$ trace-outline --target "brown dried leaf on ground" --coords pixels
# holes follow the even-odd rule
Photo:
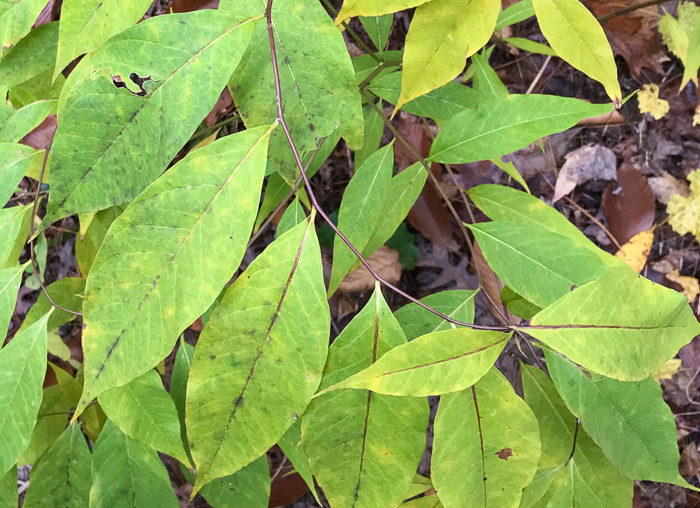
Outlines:
[[[408,215],[407,221],[433,243],[445,249],[453,247],[451,216],[443,206],[441,198],[433,187],[430,181],[427,181],[422,191]],[[401,112],[397,129],[406,139],[423,157],[427,157],[430,151],[431,141],[425,130],[425,126],[417,117]],[[395,161],[399,171],[402,171],[416,162],[416,158],[406,147],[403,143],[398,140],[393,145]],[[440,180],[442,175],[438,164],[432,164],[431,169],[432,173]]]
[[[651,229],[654,221],[655,209],[655,203],[654,196],[646,179],[633,165],[629,159],[625,159],[617,171],[618,184],[613,188],[612,182],[606,189],[603,196],[603,208],[609,220],[611,233],[621,245],[627,243],[632,237],[641,232]]]
[[[671,198],[673,196],[678,194],[684,197],[690,196],[690,189],[688,183],[673,177],[669,173],[665,172],[659,177],[652,177],[648,178],[649,185],[657,201],[662,204],[667,205]]]
[[[689,301],[692,304],[700,293],[700,282],[694,277],[680,275],[678,270],[674,270],[666,274],[667,279],[678,284],[682,289],[682,293]]]
[[[55,114],[51,114],[41,123],[24,137],[20,141],[20,143],[39,150],[47,148],[51,144],[57,127],[57,118]]]
[[[616,180],[616,170],[617,162],[613,151],[601,145],[585,146],[566,155],[566,161],[559,172],[552,202],[556,202],[570,192],[578,185],[593,180]]]
[[[474,242],[473,257],[473,266],[479,279],[479,284],[491,301],[497,305],[501,305],[504,314],[510,323],[517,324],[521,321],[518,317],[511,314],[501,302],[501,291],[503,287],[503,283],[487,263],[480,248],[476,242]],[[499,321],[505,325],[510,324],[505,322],[499,312],[491,305],[489,305],[489,310]]]
[[[222,92],[219,98],[209,114],[205,117],[204,122],[207,127],[211,127],[226,116],[234,107],[233,100],[227,85]]]
[[[396,283],[401,277],[401,268],[399,252],[386,246],[382,246],[369,257],[368,262],[371,267],[386,281],[392,284]],[[349,293],[365,291],[373,288],[375,281],[373,277],[362,264],[357,269],[347,275],[340,285],[339,290],[344,293]]]

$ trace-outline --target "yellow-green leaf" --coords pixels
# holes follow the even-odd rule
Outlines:
[[[426,2],[428,0],[387,0],[383,1],[371,0],[345,0],[341,9],[336,18],[336,24],[340,24],[350,18],[358,16],[368,17],[379,16],[396,12],[418,6]]]

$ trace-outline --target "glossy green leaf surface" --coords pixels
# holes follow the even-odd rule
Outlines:
[[[43,318],[16,336],[0,350],[0,422],[0,426],[3,430],[3,438],[0,442],[0,475],[4,475],[17,461],[29,443],[42,399],[42,386],[46,369],[46,324],[50,314],[46,314]]]
[[[111,224],[123,211],[125,207],[123,205],[109,208],[96,212],[83,237],[77,236],[75,248],[75,253],[78,266],[83,277],[87,277],[93,262]]]
[[[0,82],[3,87],[11,88],[24,82],[52,68],[55,65],[59,26],[59,22],[50,22],[42,25],[34,29],[14,46],[6,51],[0,63]]]
[[[469,226],[479,244],[485,258],[489,265],[503,281],[507,285],[528,300],[543,308],[553,303],[571,291],[572,287],[581,285],[599,277],[610,269],[599,258],[587,248],[581,248],[579,243],[568,238],[535,225],[515,223],[504,221],[473,224]]]
[[[92,484],[89,496],[89,508],[151,508],[155,506],[166,508],[176,508],[180,505],[173,491],[167,471],[156,452],[122,433],[114,423],[108,420],[95,443],[92,460]]]
[[[69,508],[80,508],[88,506],[88,502],[91,482],[91,473],[90,469],[91,455],[87,442],[78,424],[74,424],[66,428],[50,449],[32,468],[30,479],[31,485],[25,498],[24,504],[25,508],[52,508],[58,506]]]
[[[84,65],[73,71],[71,82],[78,82],[65,91],[59,109],[59,125],[53,144],[48,222],[79,212],[93,211],[128,202],[134,198],[159,176],[215,103],[250,40],[256,19],[244,19],[210,10],[153,17],[113,37]],[[145,96],[138,96],[139,88],[127,78],[132,73],[144,78],[151,77],[143,85]],[[117,74],[128,88],[116,88],[112,80]],[[190,99],[196,91],[197,100]]]
[[[0,236],[3,240],[0,244],[0,269],[16,266],[20,255],[24,247],[29,232],[32,204],[24,206],[17,206],[0,209]]]
[[[319,247],[311,218],[277,239],[257,257],[229,289],[205,326],[197,344],[188,382],[186,420],[190,447],[198,472],[195,492],[213,479],[231,474],[255,459],[277,442],[305,409],[319,384],[326,357],[330,322],[328,305],[325,296]]]
[[[360,148],[362,143],[363,120],[360,95],[355,82],[355,73],[342,36],[321,4],[314,0],[276,0],[272,7],[272,18],[274,27],[285,118],[295,143],[301,155],[318,147],[321,139],[338,129],[352,149]],[[240,114],[247,127],[269,124],[277,118],[277,109],[270,52],[261,48],[270,48],[266,23],[260,23],[256,28],[249,48],[231,79],[229,85]],[[280,130],[271,137],[270,161],[290,185],[294,185],[298,171],[284,133]],[[221,10],[239,4],[237,0],[220,6]]]
[[[107,417],[126,435],[154,449],[172,456],[184,463],[188,463],[188,457],[182,443],[180,424],[176,408],[172,398],[164,388],[160,377],[155,370],[150,370],[125,385],[105,391],[99,396],[98,400]]]
[[[58,45],[54,74],[54,78],[73,60],[82,54],[95,51],[108,39],[138,22],[151,4],[149,0],[104,1],[98,0],[64,0],[62,7],[62,14],[60,22]]]
[[[487,43],[493,33],[500,8],[500,2],[495,0],[432,0],[416,8],[407,36],[403,64],[401,95],[396,106],[397,110],[405,103],[447,83],[456,77],[464,68],[467,58],[475,53]]]
[[[366,247],[372,236],[374,226],[379,221],[385,202],[387,189],[392,178],[393,156],[393,144],[389,144],[376,152],[358,169],[345,190],[338,214],[338,227],[360,253],[365,253]],[[332,295],[358,259],[340,237],[336,236],[334,240],[333,251],[333,264],[329,286],[328,294]]]
[[[357,507],[398,506],[406,497],[424,448],[429,409],[427,402],[417,398],[383,395],[364,390],[341,390],[326,393],[313,400],[302,420],[302,444],[309,458],[310,467],[331,505],[338,508]],[[321,388],[328,387],[368,367],[393,348],[406,343],[406,338],[383,298],[380,290],[376,290],[364,308],[348,325],[330,347]]]
[[[7,268],[0,270],[0,335],[4,339],[8,329],[17,299],[18,290],[22,280],[22,275],[28,264],[22,266]]]
[[[663,399],[660,385],[652,378],[634,382],[624,382],[596,375],[588,375],[574,364],[554,353],[545,350],[545,356],[550,373],[557,389],[570,411],[581,420],[584,429],[621,473],[632,479],[657,481],[686,486],[686,482],[678,473],[679,454],[676,439],[676,428],[674,416]]]
[[[22,38],[29,33],[32,26],[43,9],[46,5],[48,0],[3,0],[0,4],[0,48],[3,52]]]
[[[510,334],[491,331],[484,331],[461,328],[436,332],[424,335],[408,343],[396,347],[383,356],[371,366],[323,390],[328,391],[348,388],[367,389],[383,394],[418,397],[448,393],[458,391],[472,385],[485,374],[495,361],[509,338]]]
[[[84,279],[72,277],[66,277],[50,284],[46,288],[48,293],[54,302],[64,308],[78,312],[81,310],[82,306],[85,283]],[[23,321],[21,329],[24,329],[38,320],[53,308],[53,307],[45,295],[42,291],[36,302],[31,308]],[[76,318],[75,314],[72,314],[59,309],[54,309],[47,323],[47,331],[57,330],[62,325]]]
[[[414,303],[409,303],[396,311],[394,315],[401,326],[409,341],[423,335],[443,330],[447,330],[456,327],[440,317]],[[468,290],[447,290],[426,297],[420,300],[424,304],[455,320],[472,324],[474,316],[474,298],[477,292]]]
[[[590,104],[577,99],[544,95],[511,95],[506,98],[480,103],[477,108],[464,111],[455,115],[443,125],[431,148],[430,159],[436,162],[451,163],[467,163],[499,157],[525,147],[544,136],[565,130],[573,126],[582,119],[608,113],[613,109],[611,104]]]
[[[431,476],[439,497],[445,507],[519,507],[522,489],[532,481],[536,471],[541,449],[538,423],[531,409],[514,391],[509,381],[493,366],[472,388],[442,396],[435,420],[433,448],[431,463]]]
[[[525,400],[535,414],[539,423],[542,453],[537,473],[532,483],[524,490],[521,504],[522,508],[561,507],[572,507],[597,508],[605,506],[631,506],[633,481],[619,475],[601,451],[583,429],[579,428],[574,439],[576,419],[567,409],[557,392],[553,383],[544,372],[536,368],[522,365],[523,385]],[[571,457],[575,438],[576,442],[574,453]]]
[[[535,316],[526,332],[591,371],[624,381],[638,381],[648,377],[666,361],[674,356],[678,350],[700,332],[700,326],[688,304],[687,299],[680,293],[653,283],[628,268],[610,270],[604,277],[577,288]]]
[[[616,102],[620,102],[622,97],[613,53],[602,28],[591,12],[578,0],[533,0],[533,5],[541,31],[557,55],[577,69],[603,85],[610,99]]]
[[[83,343],[85,359],[85,387],[79,411],[96,396],[108,389],[123,385],[156,366],[171,351],[177,336],[210,306],[238,266],[245,250],[256,212],[264,171],[267,144],[271,128],[256,128],[220,139],[208,146],[197,150],[178,163],[137,197],[112,224],[89,273],[83,309],[84,322]]]
[[[396,12],[423,4],[427,0],[387,0],[382,2],[378,2],[374,0],[345,0],[341,9],[336,19],[336,24],[340,24],[350,18],[358,16],[368,17],[371,16],[379,16]]]

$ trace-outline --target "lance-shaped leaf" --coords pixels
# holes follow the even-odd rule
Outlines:
[[[57,104],[57,100],[42,100],[27,105],[16,111],[0,126],[0,141],[4,143],[14,143],[18,142],[44,121],[49,114],[55,113]]]
[[[350,18],[358,16],[369,17],[393,13],[421,5],[428,0],[387,0],[382,2],[378,2],[374,0],[345,0],[341,9],[336,18],[336,24],[340,24]]]
[[[409,488],[425,446],[425,432],[428,424],[429,408],[425,399],[384,395],[365,390],[341,390],[327,393],[313,400],[302,420],[302,444],[309,458],[309,464],[331,505],[338,508],[358,507],[398,506],[408,495]],[[330,347],[321,388],[326,388],[368,367],[392,349],[406,343],[406,338],[377,288],[368,303],[343,331]]]
[[[563,131],[573,126],[583,118],[601,115],[612,111],[612,104],[591,104],[577,99],[543,95],[511,95],[506,98],[483,102],[476,108],[458,113],[444,124],[431,148],[430,157],[434,162],[451,163],[467,163],[499,157],[525,147],[544,136]]]
[[[3,430],[3,438],[0,442],[0,475],[4,475],[16,462],[29,443],[37,417],[42,397],[42,386],[46,369],[46,326],[50,313],[47,313],[44,317],[25,330],[18,334],[4,347],[0,350],[0,401],[0,426]]]
[[[73,424],[65,429],[51,448],[33,467],[30,476],[31,486],[28,491],[23,505],[28,508],[37,508],[42,507],[51,508],[57,506],[73,507],[88,506],[91,481],[91,473],[90,469],[91,455],[87,442],[78,424]]]
[[[155,370],[151,370],[122,386],[103,392],[99,397],[99,402],[108,418],[118,426],[122,432],[132,438],[157,450],[176,458],[185,464],[190,463],[182,443],[180,424],[173,400],[164,388],[159,375]]]
[[[410,303],[402,307],[393,314],[400,324],[409,341],[420,336],[438,331],[454,328],[454,325],[431,312],[414,303]],[[430,295],[419,301],[449,317],[467,323],[472,323],[474,316],[474,298],[477,292],[465,290],[449,290]]]
[[[599,277],[610,269],[600,258],[589,249],[580,247],[580,243],[536,225],[498,221],[469,225],[489,265],[510,289],[542,308],[553,303],[569,292],[573,286],[581,285]]]
[[[107,208],[96,213],[93,218],[83,236],[76,239],[75,250],[76,261],[83,277],[87,277],[93,262],[111,224],[124,210],[124,205]]]
[[[92,484],[89,496],[89,505],[96,508],[119,507],[150,508],[156,506],[166,508],[176,508],[180,506],[163,463],[155,452],[144,445],[122,433],[114,423],[107,420],[95,444],[92,460]]]
[[[533,0],[532,4],[536,14],[541,31],[557,55],[577,69],[603,85],[610,99],[617,103],[621,103],[621,92],[619,83],[617,79],[617,71],[612,51],[602,28],[591,12],[578,0]]]
[[[70,62],[82,54],[92,52],[98,49],[103,42],[139,21],[152,2],[148,0],[107,1],[97,0],[65,0],[62,6],[59,34],[59,41],[55,67],[53,75],[54,79]]]
[[[576,430],[576,417],[570,413],[557,393],[553,383],[543,371],[523,364],[522,371],[525,400],[533,411],[539,423],[542,454],[536,475],[532,483],[524,490],[521,504],[522,508],[560,507],[575,506],[589,508],[620,506],[631,506],[633,481],[620,476],[601,451],[583,429]]]
[[[364,253],[375,226],[380,220],[382,209],[385,203],[387,188],[392,178],[393,156],[392,143],[375,152],[356,172],[345,190],[338,214],[338,227],[360,253]],[[329,286],[328,295],[333,294],[357,260],[353,253],[340,237],[336,236],[334,240],[333,253],[333,264]]]
[[[65,92],[59,110],[59,125],[52,148],[51,185],[47,223],[78,212],[94,211],[130,201],[159,176],[213,106],[244,52],[252,34],[256,18],[245,19],[211,10],[153,17],[111,38],[71,80],[75,85]],[[134,83],[126,83],[126,87],[117,88],[114,83],[130,81],[130,77],[147,79],[140,88]]]
[[[394,17],[392,13],[387,15],[359,18],[368,35],[379,51],[384,50],[388,43],[388,39],[390,35]]]
[[[548,369],[559,393],[572,413],[581,420],[584,429],[595,441],[618,470],[631,479],[656,481],[670,483],[686,487],[687,483],[678,473],[679,453],[676,438],[676,428],[674,416],[664,400],[658,382],[651,378],[635,382],[623,382],[593,374],[588,375],[575,365],[555,353],[545,351]]]
[[[531,409],[514,391],[509,381],[493,366],[472,388],[442,396],[435,420],[433,450],[431,461],[431,476],[441,502],[448,508],[468,506],[481,507],[519,507],[522,489],[531,482],[535,474],[540,456],[541,448],[538,423]]]
[[[523,330],[591,371],[624,381],[636,381],[644,379],[660,368],[663,363],[674,356],[678,350],[700,332],[700,326],[688,304],[687,299],[680,293],[653,283],[628,268],[610,270],[606,275],[574,290],[536,315],[531,321],[531,326]]]
[[[178,335],[210,306],[238,266],[245,250],[257,209],[264,171],[267,143],[272,127],[248,130],[219,140],[190,154],[144,191],[112,224],[89,273],[83,310],[84,323],[83,344],[85,359],[85,389],[76,415],[96,396],[108,389],[123,385],[156,366],[171,350]]]
[[[2,238],[2,242],[0,242],[0,269],[16,266],[20,255],[26,242],[26,239],[29,233],[32,204],[24,206],[18,206],[0,209],[0,238]]]
[[[3,87],[10,88],[23,83],[40,74],[51,69],[55,65],[58,38],[59,22],[55,21],[37,27],[5,53],[0,63],[0,82]]]
[[[298,224],[305,220],[307,216],[298,198],[295,198],[287,207],[277,226],[276,235],[278,237],[291,229]]]
[[[317,503],[321,506],[313,475],[309,466],[309,459],[303,448],[301,441],[301,424],[303,419],[298,419],[287,431],[277,443],[291,463],[296,471],[302,478],[309,488]]]
[[[407,35],[403,64],[401,93],[396,108],[447,83],[456,77],[464,68],[467,58],[474,54],[486,44],[493,33],[501,5],[498,0],[433,0],[417,7]]]
[[[46,287],[47,292],[55,303],[67,309],[78,313],[82,307],[85,279],[74,277],[67,277],[52,283]],[[34,323],[54,307],[43,292],[41,292],[36,302],[30,309],[22,324],[20,331]],[[47,331],[57,330],[60,326],[71,321],[76,318],[77,315],[55,308],[47,324]]]
[[[351,148],[358,149],[362,144],[363,120],[360,95],[355,82],[355,73],[342,34],[335,26],[322,5],[315,0],[276,0],[271,9],[285,119],[300,154],[317,148],[322,138],[338,129]],[[266,23],[260,23],[256,28],[249,48],[229,84],[239,112],[247,127],[269,124],[278,117],[271,59],[269,51],[269,38]],[[270,161],[292,187],[299,173],[284,133],[280,130],[271,137]],[[240,0],[222,2],[220,9],[238,8]]]
[[[281,438],[297,417],[303,413],[319,384],[326,357],[330,321],[323,281],[320,248],[315,234],[313,216],[276,240],[257,257],[229,289],[205,326],[196,347],[187,388],[186,422],[191,452],[198,471],[194,494],[204,485],[216,478],[232,474],[262,454]]]
[[[0,50],[3,52],[22,38],[29,33],[32,26],[43,9],[46,5],[48,0],[14,0],[12,1],[3,1],[0,5]]]
[[[181,340],[180,346],[177,352],[173,366],[170,387],[170,393],[177,411],[180,424],[181,438],[184,447],[187,448],[187,434],[185,424],[185,420],[186,394],[189,371],[194,351],[194,347]]]
[[[22,275],[28,264],[26,264],[17,267],[9,268],[0,270],[0,336],[4,339],[10,323],[17,299],[18,290],[22,280]]]
[[[369,367],[327,388],[323,392],[348,388],[367,389],[383,394],[418,397],[448,393],[461,390],[472,385],[486,373],[496,360],[511,335],[507,333],[460,328],[431,333],[394,348]]]

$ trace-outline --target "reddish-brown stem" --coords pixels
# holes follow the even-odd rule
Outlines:
[[[49,294],[41,278],[40,271],[35,258],[34,243],[33,237],[35,230],[34,225],[38,204],[39,195],[45,171],[49,152],[52,146],[52,142],[46,147],[38,182],[34,197],[32,212],[30,220],[30,239],[29,243],[30,249],[30,258],[35,275],[44,294],[47,298],[51,305],[57,309],[80,317],[82,314],[63,307],[55,303]]]
[[[267,23],[268,35],[271,54],[271,60],[275,85],[278,116],[278,120],[285,133],[312,205],[323,219],[348,247],[373,277],[373,278],[393,291],[430,312],[451,323],[473,329],[497,331],[510,331],[509,327],[497,327],[476,325],[455,320],[426,305],[385,280],[371,267],[367,261],[348,239],[337,227],[321,207],[311,186],[295,144],[292,138],[284,117],[278,63],[276,52],[274,29],[271,12],[273,0],[268,0],[265,15]]]

